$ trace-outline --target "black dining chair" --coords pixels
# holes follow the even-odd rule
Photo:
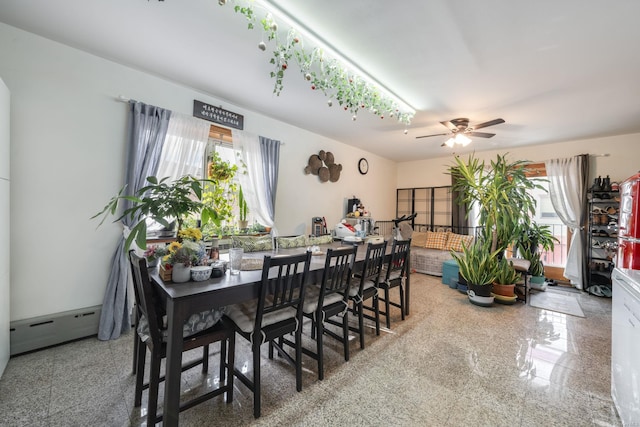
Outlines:
[[[351,309],[353,313],[358,319],[358,327],[349,326],[349,329],[359,335],[361,349],[365,349],[364,328],[364,318],[375,321],[376,336],[380,334],[380,322],[378,292],[378,284],[380,279],[383,263],[385,256],[387,241],[379,243],[368,243],[365,259],[361,269],[354,274],[355,279],[350,286],[348,296],[351,303]],[[364,304],[370,300],[370,305]]]
[[[303,347],[303,353],[317,360],[318,366],[318,380],[324,380],[324,355],[323,340],[324,334],[342,342],[345,362],[349,360],[348,290],[351,284],[351,278],[357,250],[356,245],[334,249],[328,248],[322,278],[320,284],[307,287],[303,312],[305,317],[311,319],[311,335],[316,341],[316,351]],[[341,327],[343,331],[341,335],[325,327],[325,323],[327,323]]]
[[[301,342],[303,305],[312,252],[307,251],[303,254],[274,256],[265,255],[263,264],[259,298],[246,303],[229,306],[226,316],[234,322],[237,332],[251,343],[253,366],[252,379],[234,367],[235,376],[254,394],[254,417],[259,418],[261,414],[261,400],[260,349],[263,344],[269,343],[269,358],[273,359],[273,349],[277,350],[279,355],[295,367],[296,383],[296,391],[302,391],[302,349]],[[295,352],[293,356],[286,352],[280,338],[292,333]]]
[[[166,357],[166,344],[167,332],[159,297],[155,291],[149,277],[145,258],[137,256],[134,251],[130,251],[130,257],[136,302],[140,315],[137,327],[137,334],[141,338],[138,346],[134,406],[141,406],[143,390],[148,388],[147,425],[154,425],[162,420],[163,414],[157,415],[157,404],[159,384],[165,379],[160,374],[161,360]],[[233,370],[235,346],[235,331],[232,324],[222,318],[222,310],[208,310],[192,315],[185,323],[183,329],[183,352],[201,347],[203,348],[203,357],[182,365],[182,372],[201,364],[203,373],[208,372],[209,344],[220,342],[220,387],[181,404],[180,412],[226,392],[226,403],[233,402]],[[144,384],[145,361],[147,347],[150,351],[150,362],[149,382]]]
[[[380,315],[386,317],[386,327],[390,329],[390,309],[392,306],[400,309],[401,315],[401,319],[405,321],[405,284],[408,271],[409,259],[411,239],[406,240],[394,240],[389,261],[385,264],[378,287],[383,293],[378,298],[380,303],[384,303],[384,310],[380,310]],[[390,295],[390,290],[398,287],[399,293],[399,300],[391,300]]]

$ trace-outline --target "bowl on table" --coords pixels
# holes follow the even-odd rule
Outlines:
[[[203,281],[209,279],[211,275],[212,271],[212,267],[210,266],[196,266],[191,268],[191,276],[192,280],[197,281]]]

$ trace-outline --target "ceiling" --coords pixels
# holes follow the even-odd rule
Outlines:
[[[260,30],[248,30],[245,18],[233,11],[233,1],[221,7],[216,0],[115,0],[103,1],[71,0],[0,0],[0,21],[59,42],[190,87],[230,103],[222,108],[240,106],[396,161],[405,161],[450,155],[452,148],[441,147],[447,136],[417,139],[419,135],[447,132],[439,122],[466,116],[472,124],[503,117],[506,123],[481,130],[497,134],[491,139],[475,138],[466,149],[455,148],[457,153],[531,145],[640,132],[640,53],[636,45],[640,37],[640,3],[636,0],[599,1],[569,0],[560,1],[510,2],[499,0],[407,0],[400,2],[360,0],[325,0],[321,1],[271,0],[415,108],[417,112],[405,135],[405,124],[362,111],[354,122],[350,113],[335,105],[329,108],[324,94],[311,90],[299,70],[291,66],[285,75],[284,88],[280,96],[273,95],[274,81],[270,77],[270,44],[265,53],[256,48],[262,37]]]

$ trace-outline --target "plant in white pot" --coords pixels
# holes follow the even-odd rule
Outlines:
[[[451,251],[452,256],[458,263],[460,275],[467,281],[468,288],[467,293],[470,301],[474,304],[484,306],[490,306],[493,302],[493,296],[491,295],[492,285],[496,278],[497,256],[497,251],[490,251],[490,241],[477,240],[468,247],[464,244],[462,253]]]
[[[206,258],[206,253],[204,245],[201,241],[196,241],[186,240],[181,243],[175,241],[169,245],[168,255],[163,258],[162,264],[162,268],[171,270],[171,277],[173,282],[179,283],[189,281],[191,277],[191,267],[198,265]]]

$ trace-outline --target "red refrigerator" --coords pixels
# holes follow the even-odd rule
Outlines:
[[[618,225],[618,251],[616,263],[616,268],[640,270],[640,172],[620,184],[620,203]]]

